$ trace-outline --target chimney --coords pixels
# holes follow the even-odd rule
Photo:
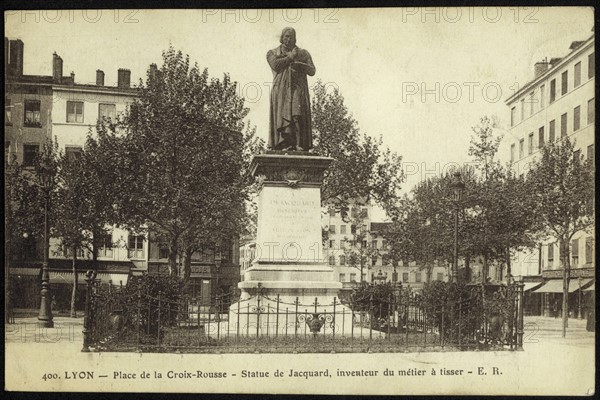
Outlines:
[[[124,89],[130,88],[130,76],[131,74],[129,69],[118,68],[118,88],[126,88]]]
[[[73,85],[75,84],[75,75],[74,71],[71,71],[70,76],[71,79],[70,84]]]
[[[553,68],[563,59],[559,57],[554,57],[549,60],[550,68]]]
[[[8,42],[9,46],[8,53],[8,71],[7,71],[9,75],[19,76],[23,76],[23,59],[24,43],[19,39],[15,40],[11,40]]]
[[[103,71],[98,69],[96,72],[96,85],[99,86],[104,86],[104,81],[105,75]]]
[[[61,57],[56,54],[54,51],[53,56],[53,81],[59,83],[61,82],[63,73],[63,61]]]
[[[538,62],[535,63],[534,68],[534,79],[535,79],[544,74],[549,68],[549,64],[546,58],[545,57],[542,61]]]

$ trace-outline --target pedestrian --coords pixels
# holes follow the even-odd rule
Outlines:
[[[558,299],[556,298],[555,297],[552,308],[553,315],[555,319],[558,318]]]
[[[595,293],[593,292],[588,294],[588,304],[587,317],[586,330],[590,332],[595,332]]]

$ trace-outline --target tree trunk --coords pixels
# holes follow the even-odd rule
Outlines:
[[[99,238],[100,234],[96,231],[94,231],[92,235],[92,268],[96,273],[98,270],[98,256]]]
[[[563,289],[562,314],[563,325],[562,336],[566,338],[566,332],[568,325],[568,316],[569,312],[568,307],[568,292],[570,275],[569,244],[566,239],[561,239],[561,246],[563,249]]]
[[[484,253],[483,258],[483,265],[482,270],[483,268],[482,275],[482,282],[483,284],[487,283],[488,271],[488,258],[487,253]]]
[[[189,282],[191,274],[191,262],[193,251],[193,249],[189,248],[188,247],[185,251],[183,258],[183,282],[185,286],[187,286]]]
[[[71,318],[77,318],[76,311],[76,299],[78,279],[76,266],[77,254],[77,246],[72,246],[73,255],[72,262],[73,282],[73,286],[72,290],[71,301],[70,314]]]
[[[510,249],[508,246],[506,249],[506,257],[507,273],[506,271],[507,284],[511,284],[512,275],[511,264],[511,260]]]
[[[471,276],[470,260],[470,256],[471,255],[467,254],[465,256],[465,282],[468,283],[470,282],[472,277]]]
[[[177,238],[172,238],[169,244],[169,255],[168,259],[169,263],[169,273],[172,277],[173,276],[177,275]]]

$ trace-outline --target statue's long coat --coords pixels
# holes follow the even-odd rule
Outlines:
[[[292,118],[292,70],[290,61],[282,45],[267,52],[267,60],[273,72],[273,86],[271,91],[270,116],[270,128],[268,146],[274,150],[286,139],[285,134],[286,128],[290,125]],[[311,113],[307,75],[313,76],[316,71],[311,57],[308,51],[298,48],[298,56],[295,60],[309,65],[308,67],[296,68],[294,83],[299,94],[294,98],[299,99],[301,112],[301,123],[300,146],[308,151],[312,146]]]

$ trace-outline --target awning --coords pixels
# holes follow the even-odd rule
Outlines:
[[[592,284],[592,285],[584,289],[581,290],[583,291],[595,291],[595,283]]]
[[[100,280],[104,284],[112,283],[112,285],[118,286],[122,284],[124,286],[127,284],[128,274],[120,273],[107,273],[101,272],[97,273],[96,280]],[[73,281],[73,273],[66,271],[54,272],[56,271],[50,271],[50,284],[68,284],[72,285]],[[86,276],[84,272],[78,272],[78,285],[86,284],[85,280]]]
[[[523,291],[526,292],[528,291],[536,288],[543,284],[543,282],[525,282],[524,284]]]
[[[539,293],[563,293],[563,279],[553,279],[548,281],[541,287],[532,292]],[[582,280],[580,285],[578,279],[570,279],[568,292],[572,293],[590,283],[593,279],[588,279]]]

